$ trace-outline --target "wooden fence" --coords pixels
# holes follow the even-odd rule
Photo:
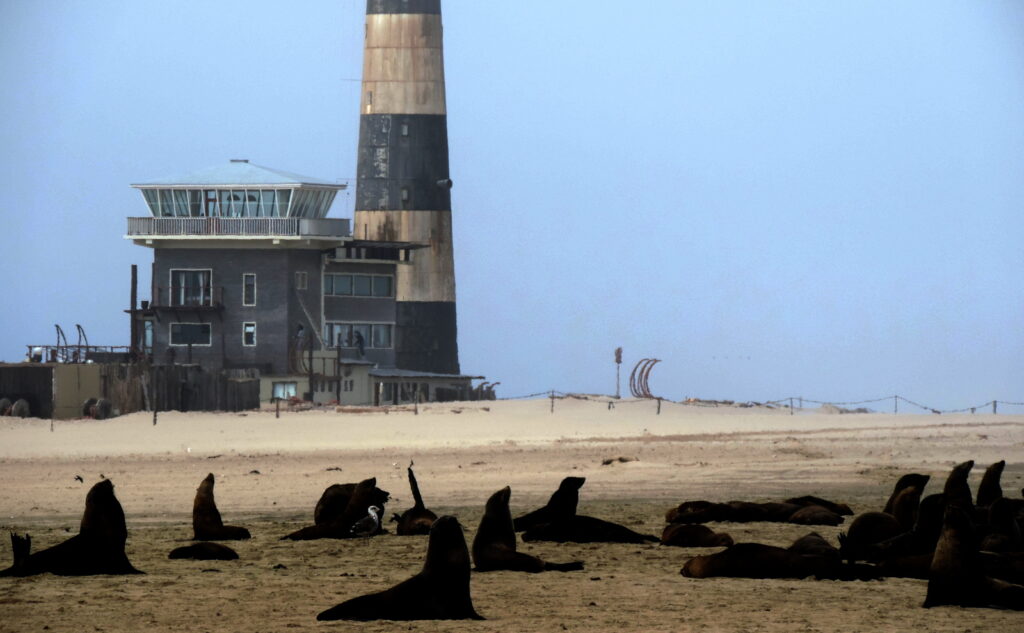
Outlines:
[[[240,411],[259,407],[259,371],[251,369],[208,371],[197,365],[148,366],[141,365],[108,365],[103,368],[104,391],[115,407],[123,413],[147,410],[170,411]]]

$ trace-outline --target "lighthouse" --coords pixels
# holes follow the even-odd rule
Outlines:
[[[353,235],[358,239],[423,244],[409,264],[398,268],[395,290],[396,317],[395,363],[401,369],[448,374],[459,374],[451,201],[442,30],[440,0],[367,0],[367,4]]]

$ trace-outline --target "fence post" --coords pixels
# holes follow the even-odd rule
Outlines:
[[[898,414],[898,396],[893,395],[894,403],[894,414]]]
[[[992,410],[993,414],[997,414],[997,402],[998,401],[994,400],[992,402]]]
[[[275,398],[275,418],[279,420],[280,414],[280,398]]]
[[[554,409],[555,397],[554,392],[552,389],[550,392],[550,413],[552,413],[553,415]]]
[[[657,398],[657,414],[660,415],[661,410],[662,398],[658,397],[660,398]]]
[[[789,398],[789,403],[790,411],[791,415],[794,415],[794,406],[793,397]]]

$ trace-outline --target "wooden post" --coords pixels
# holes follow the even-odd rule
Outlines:
[[[658,397],[660,398],[657,398],[657,415],[660,415],[661,411],[662,398]]]
[[[158,410],[157,401],[156,376],[156,368],[152,367],[150,373],[150,401],[152,406],[153,414],[152,424],[155,426],[157,423]]]
[[[280,414],[280,398],[275,398],[275,418],[279,420]]]
[[[794,408],[793,397],[789,398],[790,411],[791,415],[794,415]]]
[[[894,402],[894,414],[898,414],[898,396],[893,396]]]
[[[312,323],[310,324],[308,362],[308,374],[310,402],[315,402],[314,389],[314,370],[313,355],[314,357]]]
[[[131,264],[131,271],[130,306],[130,334],[129,357],[129,362],[134,363],[139,361],[139,341],[137,311],[138,270],[136,264]]]
[[[554,413],[554,407],[555,399],[554,390],[550,391],[550,413]]]
[[[997,402],[998,401],[994,400],[992,402],[992,412],[993,414],[997,414]]]

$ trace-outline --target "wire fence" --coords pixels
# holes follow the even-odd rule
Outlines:
[[[986,413],[999,414],[1001,407],[1024,407],[1024,402],[993,400],[973,406],[953,409],[941,409],[923,404],[899,395],[895,395],[855,401],[834,401],[818,400],[802,397],[790,397],[761,402],[753,401],[740,402],[725,400],[705,400],[692,398],[679,401],[659,397],[649,398],[622,399],[614,396],[595,394],[585,394],[552,390],[522,395],[498,398],[498,400],[524,400],[542,398],[550,398],[553,413],[555,400],[562,399],[574,399],[602,402],[610,409],[623,404],[628,405],[656,401],[659,415],[663,403],[691,407],[722,407],[727,406],[743,408],[766,407],[789,409],[790,413],[810,408],[804,405],[814,405],[813,408],[824,407],[862,407],[866,405],[892,402],[892,413],[900,414],[900,402],[910,406],[912,411],[919,410],[933,414]],[[839,411],[842,412],[859,413],[878,412],[867,408]]]

